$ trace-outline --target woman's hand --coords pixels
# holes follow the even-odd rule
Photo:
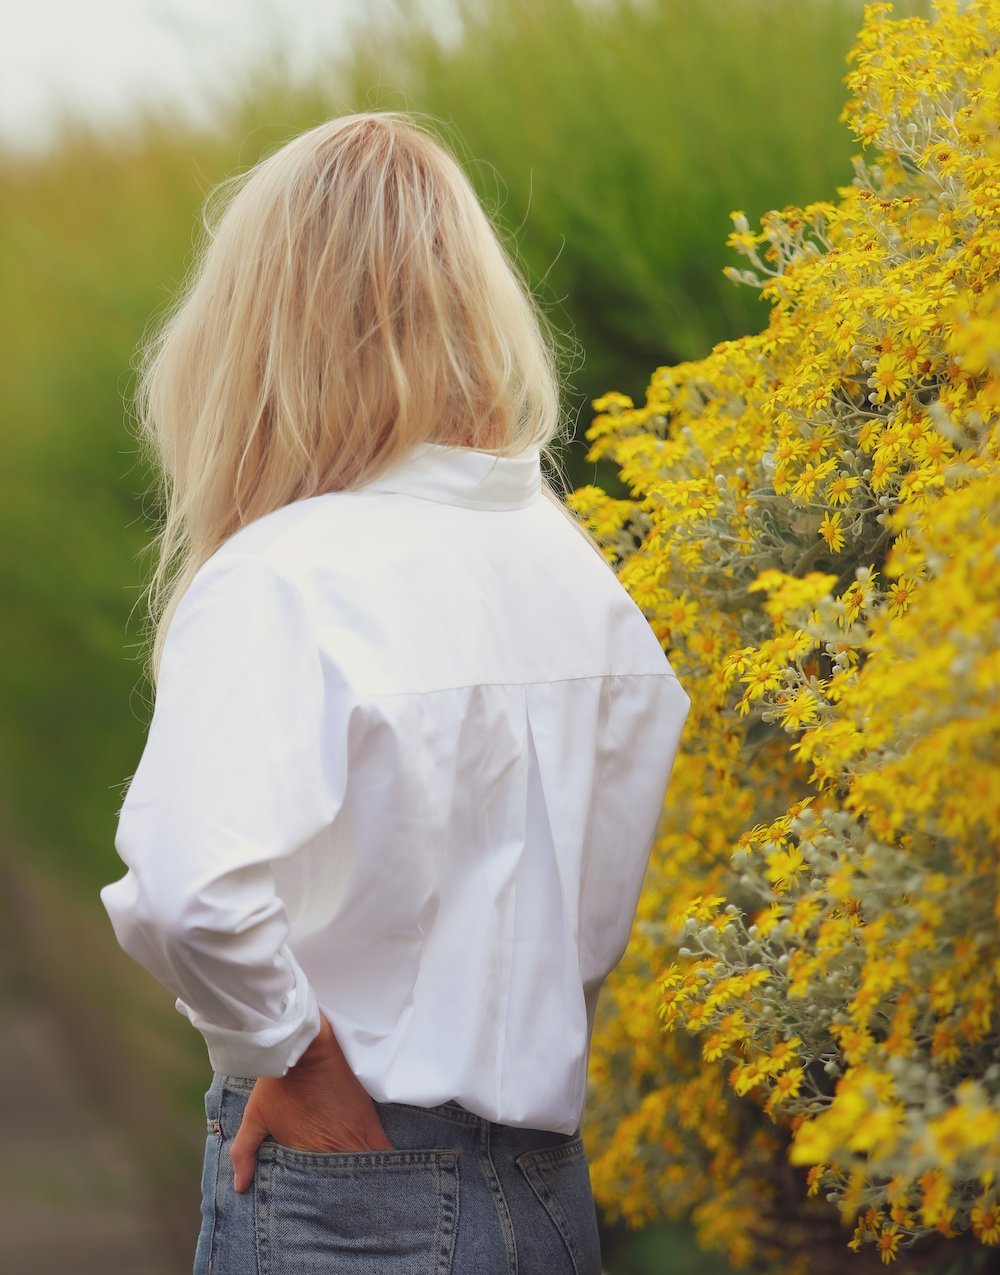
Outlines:
[[[258,1077],[244,1112],[242,1123],[230,1150],[236,1192],[247,1191],[253,1180],[258,1148],[268,1135],[288,1147],[307,1151],[340,1152],[394,1149],[384,1130],[372,1100],[350,1069],[328,1021],[322,1017],[320,1032],[294,1066],[281,1078]]]

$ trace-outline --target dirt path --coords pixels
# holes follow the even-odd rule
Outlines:
[[[49,1012],[13,987],[0,985],[0,1115],[4,1152],[0,1160],[0,1269],[8,1275],[189,1275],[190,1263],[181,1267],[163,1252],[163,1244],[122,1135],[108,1126],[81,1076],[71,1065],[71,1043],[63,1038]]]

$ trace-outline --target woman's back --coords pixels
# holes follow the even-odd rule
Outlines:
[[[243,934],[230,988],[217,955],[214,1000],[237,995],[255,964],[261,992],[278,976],[266,958],[282,940],[329,1018],[354,1072],[376,1100],[431,1106],[451,1100],[493,1121],[572,1132],[582,1110],[589,1029],[599,985],[625,946],[657,814],[688,703],[649,627],[598,555],[541,490],[538,451],[510,457],[426,444],[372,485],[298,501],[246,526],[204,565],[176,614],[165,644],[159,698],[162,709],[121,814],[117,849],[158,876],[146,891],[159,928],[198,928],[208,957],[214,929],[232,956],[227,920],[235,889],[258,922]],[[258,1048],[217,1035],[216,1070],[248,1076],[266,1069],[284,1021],[294,1031],[297,1015],[276,1012]],[[192,979],[193,1017],[213,1044],[202,980]],[[236,1009],[231,1031],[254,1029]]]

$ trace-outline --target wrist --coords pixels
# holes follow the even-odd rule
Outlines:
[[[318,1063],[324,1063],[328,1065],[330,1061],[342,1058],[342,1054],[333,1032],[332,1026],[325,1016],[321,1015],[319,1031],[307,1047],[295,1065],[294,1069],[304,1066],[308,1068]]]

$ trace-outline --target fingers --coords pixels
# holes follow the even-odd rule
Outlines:
[[[234,1172],[234,1188],[238,1194],[244,1192],[252,1185],[255,1171],[257,1151],[269,1132],[257,1115],[252,1105],[248,1105],[241,1124],[230,1151],[230,1156]]]

